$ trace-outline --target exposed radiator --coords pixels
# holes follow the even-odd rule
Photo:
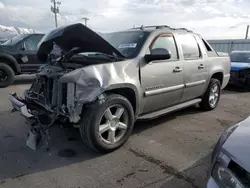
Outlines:
[[[29,97],[36,99],[41,103],[48,106],[53,107],[61,107],[63,104],[66,105],[68,104],[67,91],[69,87],[68,87],[66,83],[59,83],[57,78],[49,78],[45,76],[43,76],[36,79],[36,80],[32,85],[29,91]],[[70,86],[70,88],[73,87],[74,85],[73,83],[73,86]],[[73,92],[68,92],[71,93]]]

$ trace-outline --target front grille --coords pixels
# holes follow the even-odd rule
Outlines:
[[[236,163],[233,161],[232,160],[229,164],[228,168],[233,172],[233,173],[241,182],[243,184],[247,187],[245,188],[250,188],[250,173],[248,172]]]
[[[33,83],[31,87],[28,92],[29,96],[29,98],[35,99],[42,103],[42,104],[51,105],[52,95],[53,83],[53,79],[50,79],[44,76],[37,78]]]

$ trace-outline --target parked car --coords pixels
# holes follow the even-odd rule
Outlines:
[[[243,87],[248,87],[249,90],[250,88],[250,51],[234,51],[230,53],[231,62],[231,78],[229,83],[235,85],[237,85]]]
[[[13,83],[15,75],[19,75],[25,73],[33,73],[37,71],[39,67],[42,63],[36,58],[37,46],[39,42],[44,35],[42,34],[21,34],[23,35],[18,35],[8,40],[0,45],[0,87],[6,87]]]
[[[250,142],[250,117],[249,117],[243,121],[232,126],[225,131],[221,136],[213,152],[212,157],[212,162],[210,176],[206,187],[209,188],[250,188],[250,162],[249,164],[250,154],[249,150]]]
[[[101,152],[110,152],[123,145],[131,135],[135,121],[139,119],[146,120],[156,118],[165,114],[194,105],[199,104],[202,109],[209,110],[216,108],[220,98],[220,92],[228,83],[230,76],[230,61],[229,56],[220,57],[203,38],[199,35],[185,29],[176,29],[165,26],[155,26],[136,28],[129,30],[107,34],[103,38],[82,24],[76,24],[60,28],[49,33],[41,40],[40,46],[37,54],[40,61],[46,62],[54,43],[63,51],[61,58],[42,67],[30,89],[25,92],[25,99],[21,99],[15,94],[8,95],[14,109],[21,111],[22,115],[26,117],[31,124],[27,145],[35,150],[41,130],[48,130],[57,119],[63,122],[69,122],[79,129],[82,138],[86,145]]]
[[[0,45],[8,40],[6,39],[0,39]]]

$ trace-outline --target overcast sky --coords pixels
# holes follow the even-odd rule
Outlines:
[[[208,39],[215,38],[244,38],[247,23],[250,24],[250,0],[61,0],[59,20],[59,25],[63,25],[78,22],[84,22],[81,18],[86,16],[90,19],[88,23],[91,28],[97,31],[106,32],[130,28],[134,25],[151,25],[160,24],[169,25],[175,27],[185,27],[201,34]],[[30,28],[44,32],[54,28],[54,19],[53,15],[50,11],[51,4],[50,0],[0,0],[0,25]]]

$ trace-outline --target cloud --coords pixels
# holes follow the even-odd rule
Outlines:
[[[244,29],[248,23],[250,16],[249,11],[250,3],[248,0],[118,0],[70,0],[61,0],[60,13],[58,17],[60,26],[77,22],[84,22],[81,18],[86,16],[90,18],[88,23],[91,28],[98,31],[105,32],[130,28],[134,25],[153,25],[160,24],[169,25],[175,27],[184,27],[189,28],[199,33],[208,38],[221,38],[225,37],[230,38],[244,37]],[[4,25],[11,26],[26,27],[41,31],[47,31],[54,28],[54,19],[53,15],[50,11],[50,1],[18,0],[0,0],[0,23]]]

